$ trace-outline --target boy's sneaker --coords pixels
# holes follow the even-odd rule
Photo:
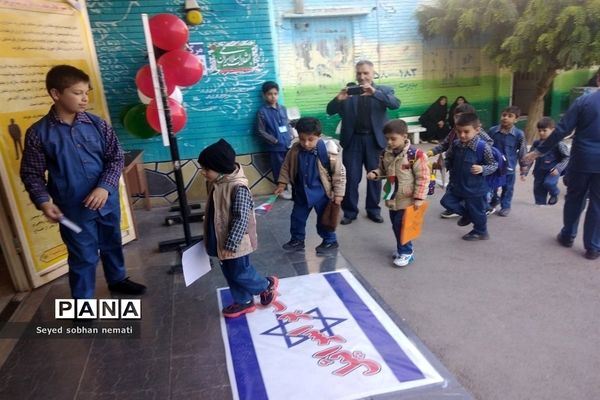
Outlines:
[[[282,247],[284,250],[291,251],[297,251],[305,249],[305,246],[304,241],[298,240],[293,240],[293,239],[283,245]]]
[[[318,246],[315,249],[317,253],[325,253],[333,251],[339,248],[339,245],[337,241],[332,242],[328,242],[322,241],[322,243]]]
[[[266,277],[269,282],[267,289],[260,293],[260,301],[262,305],[268,305],[276,299],[277,293],[276,291],[278,287],[279,281],[278,277],[274,276]]]
[[[496,211],[496,207],[493,207],[489,208],[486,212],[486,216],[489,216],[495,213]]]
[[[288,190],[287,189],[280,193],[279,196],[280,197],[285,200],[291,200],[293,196],[292,197],[292,193]]]
[[[252,312],[256,310],[256,307],[253,301],[243,304],[234,303],[226,307],[222,310],[224,317],[229,318],[235,318],[240,316],[244,314]]]
[[[400,255],[394,259],[393,264],[398,267],[401,267],[406,266],[414,262],[414,255],[412,254],[402,254]]]
[[[502,217],[507,217],[509,215],[510,211],[510,209],[508,208],[502,208],[499,212],[498,210],[498,215]]]
[[[488,240],[489,238],[489,234],[487,233],[478,233],[474,231],[471,231],[462,237],[463,240],[468,241]]]
[[[108,284],[109,291],[123,294],[136,295],[143,295],[146,291],[146,286],[132,281],[128,277],[123,280],[119,282],[112,284]]]
[[[466,216],[461,216],[459,220],[457,221],[457,225],[460,226],[466,226],[470,224],[472,222],[470,218]]]
[[[550,196],[548,200],[548,205],[555,205],[558,201],[558,196]]]
[[[444,210],[440,215],[441,218],[447,219],[451,218],[460,217],[460,215],[451,211],[447,210]]]

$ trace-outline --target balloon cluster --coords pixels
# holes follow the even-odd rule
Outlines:
[[[168,103],[171,119],[173,132],[177,133],[184,128],[187,121],[186,111],[182,105],[182,95],[180,87],[194,85],[203,77],[203,68],[199,58],[184,49],[187,43],[189,36],[188,28],[184,21],[172,14],[158,14],[151,18],[149,22],[153,45],[166,52],[159,57],[157,62],[162,68],[167,92],[169,96]],[[146,64],[139,69],[135,78],[139,98],[142,103],[129,108],[125,112],[123,119],[123,124],[128,131],[139,138],[148,138],[154,136],[161,131],[159,122],[157,101],[152,80],[150,65]]]

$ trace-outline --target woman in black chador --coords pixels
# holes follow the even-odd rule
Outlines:
[[[437,143],[445,137],[449,133],[449,128],[446,123],[447,111],[448,113],[447,104],[447,96],[441,96],[420,116],[419,120],[420,124],[428,130],[422,135],[423,140],[433,143]]]

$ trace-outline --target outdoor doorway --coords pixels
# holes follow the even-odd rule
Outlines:
[[[513,75],[512,100],[511,105],[518,106],[521,111],[521,116],[528,116],[529,109],[534,100],[536,92],[537,84],[540,78],[539,73],[523,72],[515,72]],[[544,113],[546,114],[548,104],[545,103],[544,108]]]

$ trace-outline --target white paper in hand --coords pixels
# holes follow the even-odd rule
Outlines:
[[[204,243],[199,242],[183,252],[182,259],[182,264],[185,283],[187,287],[211,270],[210,259],[206,251]]]
[[[79,226],[72,221],[63,216],[59,218],[59,223],[63,225],[77,234],[81,232],[82,230]]]

